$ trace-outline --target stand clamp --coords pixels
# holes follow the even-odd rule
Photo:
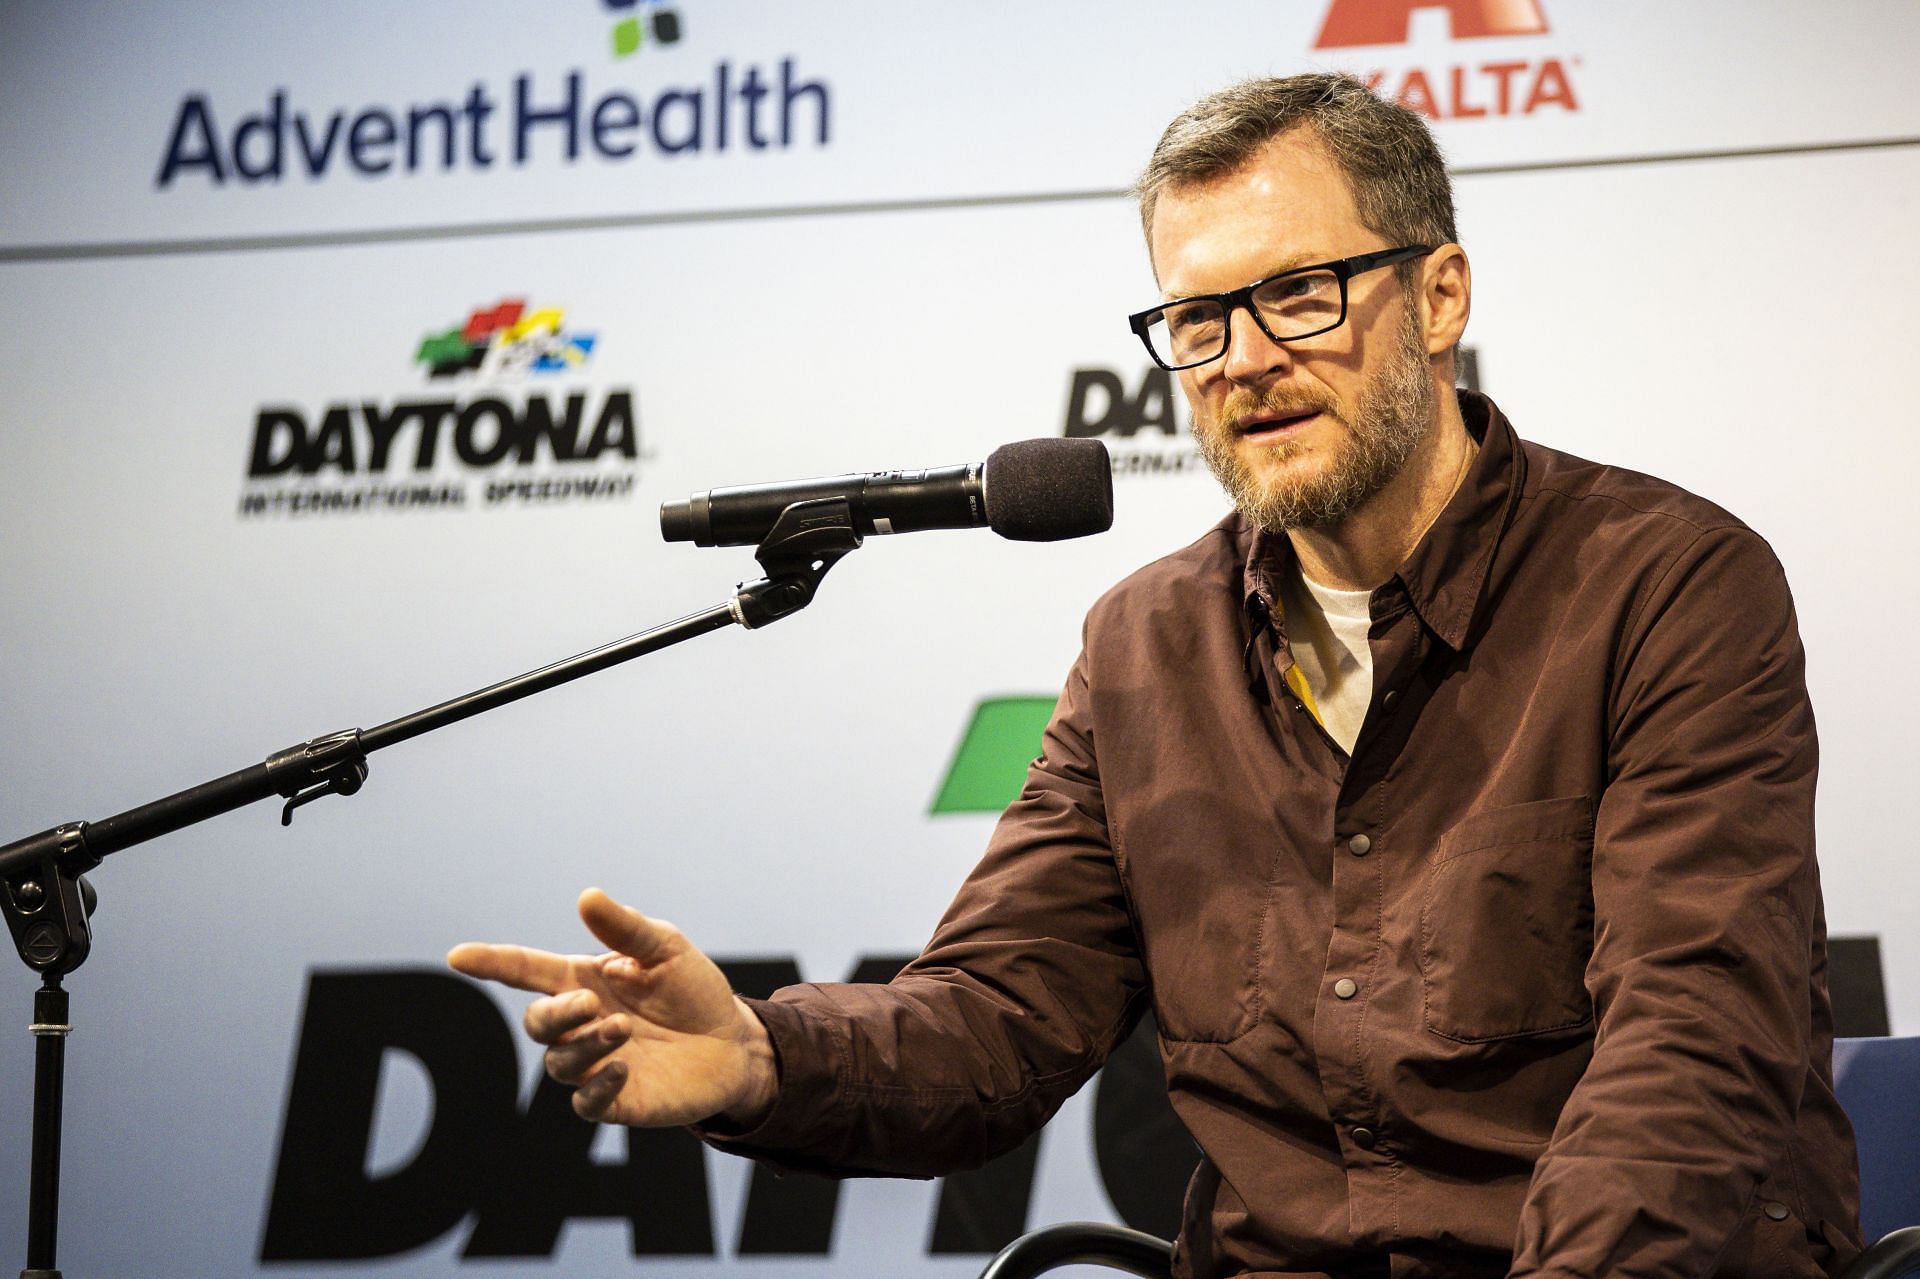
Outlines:
[[[356,728],[326,735],[276,753],[265,761],[266,772],[277,793],[287,799],[282,811],[281,825],[290,826],[294,809],[330,794],[351,795],[359,790],[368,776],[366,755],[361,743],[361,730]]]
[[[90,949],[91,937],[88,921],[97,900],[93,888],[82,876],[101,862],[87,846],[87,823],[75,821],[42,833],[20,845],[17,863],[26,863],[0,883],[0,912],[4,913],[18,953],[30,969],[51,977],[74,971],[84,962]]]
[[[855,529],[850,504],[845,498],[822,498],[794,503],[784,510],[754,554],[768,578],[740,586],[729,606],[734,621],[746,629],[756,629],[791,615],[811,603],[822,579],[840,559],[864,543]]]

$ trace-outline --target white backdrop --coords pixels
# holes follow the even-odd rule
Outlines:
[[[34,5],[0,7],[0,295],[17,329],[0,353],[1,841],[127,808],[328,730],[372,723],[724,599],[751,557],[660,543],[657,504],[715,484],[977,459],[1007,440],[1061,433],[1074,370],[1111,370],[1131,394],[1147,365],[1120,318],[1154,294],[1125,187],[1173,111],[1233,77],[1331,66],[1434,85],[1442,120],[1477,288],[1471,332],[1482,381],[1526,437],[1677,480],[1732,509],[1773,541],[1796,588],[1824,751],[1819,835],[1832,931],[1881,940],[1893,1031],[1920,1034],[1919,873],[1902,839],[1914,697],[1900,676],[1920,611],[1905,563],[1919,450],[1902,374],[1920,337],[1910,207],[1920,191],[1920,123],[1904,83],[1920,56],[1920,10],[1905,2],[1541,0],[1546,33],[1455,40],[1448,5],[1416,9],[1404,43],[1314,49],[1332,0],[953,6],[549,3]],[[264,804],[114,857],[98,870],[97,946],[73,989],[62,1264],[69,1275],[339,1273],[341,1263],[259,1260],[311,972],[432,969],[450,943],[478,936],[578,948],[573,894],[591,882],[676,921],[716,955],[793,958],[814,979],[917,949],[988,834],[990,815],[928,812],[975,706],[987,697],[1054,692],[1076,649],[1080,613],[1112,580],[1198,534],[1224,507],[1210,478],[1195,470],[1121,476],[1111,535],[1045,547],[952,533],[873,543],[833,573],[812,611],[760,635],[730,631],[376,756],[365,792],[303,809],[284,832]],[[468,1224],[367,1269],[414,1276],[628,1267],[655,1274],[971,1275],[980,1258],[926,1255],[936,1187],[885,1182],[847,1188],[827,1256],[736,1258],[747,1166],[710,1155],[713,1255],[635,1259],[624,1220],[573,1221],[548,1260],[463,1261]],[[401,434],[387,473],[247,476],[258,414],[345,406],[357,466],[367,464],[366,407],[574,396],[594,415],[624,393],[638,416],[633,456],[463,467],[448,425],[434,468],[415,476],[413,433]],[[335,149],[317,178],[293,150],[360,117],[471,101],[494,103],[473,155],[362,175]],[[563,313],[532,338],[592,338],[583,360],[550,373],[481,369],[433,379],[416,349],[506,298]],[[0,1129],[0,1262],[23,1253],[31,975],[17,963],[0,990],[0,1073],[14,1100]],[[203,164],[157,182],[187,102],[200,101],[222,148],[281,94],[282,178],[215,182]],[[644,110],[632,157],[564,156],[561,124],[536,125],[525,163],[513,161],[516,84],[550,108],[576,72],[588,140],[593,104],[622,93]],[[1028,1220],[1108,1216],[1083,1096],[1047,1130]],[[387,1056],[369,1161],[375,1173],[404,1166],[432,1120],[427,1074],[410,1057]],[[463,507],[243,514],[246,497],[361,488],[375,481],[461,488]],[[994,340],[999,306],[1039,296],[1054,318],[1050,345],[1010,356]],[[486,501],[489,482],[591,475],[618,480],[612,496]],[[713,89],[719,69],[767,85],[754,149],[739,98],[721,151]],[[1153,428],[1108,440],[1121,466],[1184,456],[1184,442]],[[702,148],[662,155],[650,120],[681,141],[692,107],[660,95],[703,85]],[[615,23],[667,13],[680,39],[615,54]],[[780,143],[781,67],[801,90]],[[519,1093],[532,1091],[535,1054],[520,1046]]]

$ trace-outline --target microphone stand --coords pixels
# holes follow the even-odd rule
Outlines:
[[[767,577],[741,586],[726,603],[368,729],[330,733],[274,753],[258,763],[96,822],[70,822],[0,848],[0,904],[21,959],[44,980],[33,1001],[36,1051],[27,1262],[20,1279],[61,1279],[56,1256],[65,1038],[72,1031],[62,977],[84,963],[90,948],[94,889],[84,877],[106,856],[274,795],[285,799],[280,824],[290,826],[295,809],[328,795],[353,795],[368,778],[368,754],[730,624],[756,630],[806,607],[832,565],[862,544],[846,498],[825,498],[794,503],[784,510],[754,554]]]

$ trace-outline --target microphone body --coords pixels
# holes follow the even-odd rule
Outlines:
[[[1111,461],[1098,440],[1053,438],[1002,445],[984,462],[927,469],[876,472],[717,488],[661,506],[661,527],[666,541],[689,541],[701,546],[755,545],[763,541],[783,511],[797,502],[834,498],[847,500],[860,536],[940,529],[987,527],[1012,540],[1051,541],[1106,531],[1112,524]]]
[[[691,541],[700,546],[754,545],[762,541],[782,512],[796,502],[826,498],[846,498],[852,511],[856,532],[862,536],[988,525],[983,464],[975,462],[925,470],[876,472],[717,488],[693,495],[685,502],[668,502],[661,509],[662,531],[666,541]]]

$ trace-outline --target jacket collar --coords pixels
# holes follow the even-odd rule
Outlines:
[[[1490,399],[1474,391],[1457,391],[1463,419],[1480,446],[1458,490],[1384,590],[1397,582],[1423,623],[1439,639],[1457,651],[1465,647],[1495,552],[1523,488],[1525,459],[1512,426]],[[1233,516],[1239,541],[1248,546],[1244,574],[1245,608],[1256,632],[1278,616],[1281,583],[1296,570],[1293,547],[1285,534],[1253,529],[1238,515]]]

